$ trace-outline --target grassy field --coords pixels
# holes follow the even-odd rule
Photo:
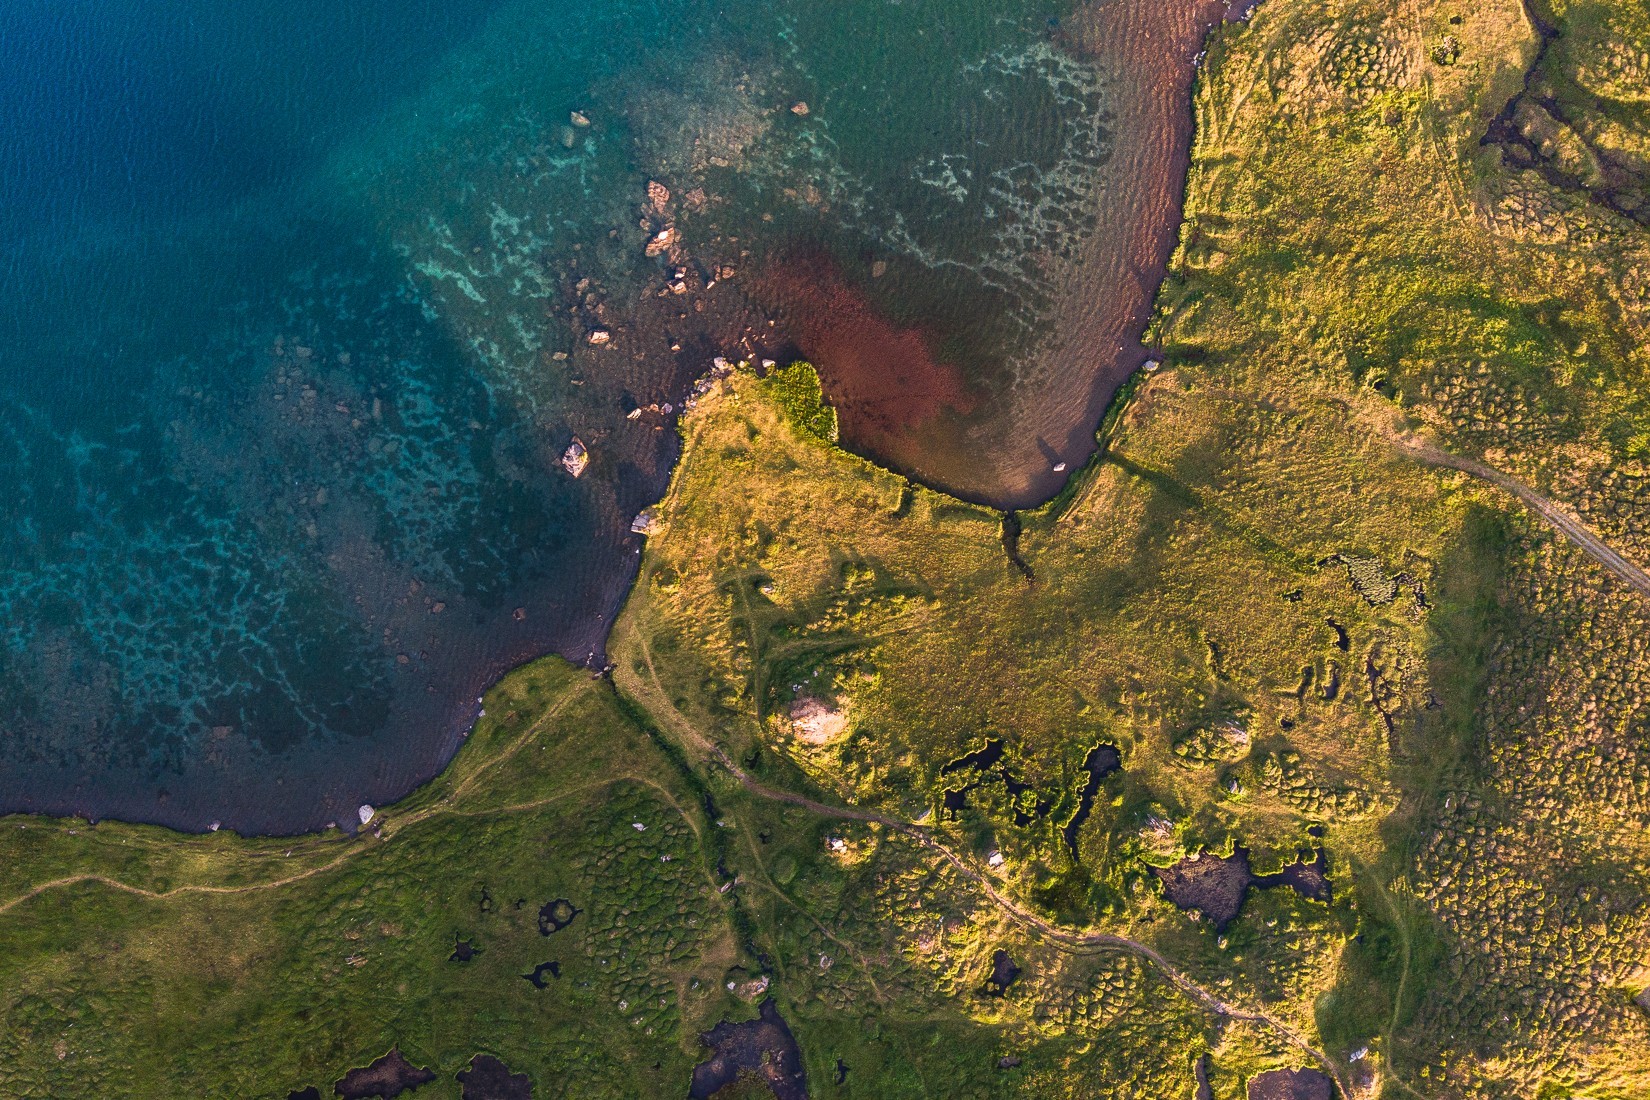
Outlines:
[[[749,1018],[769,985],[799,1037],[813,1082],[842,1081],[842,1096],[1054,1095],[1052,1082],[1075,1065],[1151,1096],[1185,1076],[1188,1053],[1206,1045],[1207,1020],[1139,961],[1098,951],[1050,959],[1042,984],[1059,992],[1075,1026],[1050,1026],[1047,1003],[983,995],[992,950],[1008,948],[1022,967],[1038,966],[1039,945],[908,841],[875,826],[841,827],[802,811],[752,801],[714,774],[702,781],[603,682],[553,659],[519,670],[486,697],[488,714],[446,775],[410,799],[383,811],[361,835],[254,841],[223,833],[194,839],[128,825],[6,820],[0,1094],[22,1097],[281,1097],[312,1084],[331,1096],[333,1082],[398,1046],[410,1062],[438,1075],[418,1095],[459,1096],[456,1073],[483,1052],[532,1077],[539,1097],[679,1095],[704,1051],[696,1037],[720,1020]],[[545,933],[540,909],[563,899],[576,911],[565,927]],[[526,977],[548,961],[560,967],[539,989]]]
[[[1494,585],[1497,520],[1468,494],[1443,492],[1429,473],[1331,427],[1346,417],[1320,395],[1277,393],[1269,410],[1194,372],[1165,370],[1137,389],[1109,452],[1057,506],[1019,517],[1018,566],[1005,551],[1002,517],[908,485],[802,429],[766,381],[735,377],[690,419],[687,459],[659,516],[663,526],[613,643],[619,685],[656,714],[673,710],[770,785],[815,787],[824,797],[928,825],[982,867],[1050,920],[1126,934],[1179,961],[1196,978],[1303,1030],[1334,1037],[1341,1057],[1386,1040],[1403,971],[1376,948],[1396,942],[1410,915],[1384,891],[1395,869],[1386,840],[1415,772],[1421,786],[1471,719],[1471,690],[1442,668],[1476,663],[1474,622]],[[1249,848],[1257,872],[1273,871],[1320,843],[1330,851],[1335,900],[1328,906],[1282,890],[1254,891],[1240,919],[1223,932],[1182,915],[1161,898],[1150,869],[1198,852]],[[791,716],[800,697],[846,716],[847,728],[825,744],[810,744]],[[1123,760],[1081,815],[1085,760],[1096,745],[1116,746]],[[998,741],[1006,776],[978,777],[953,763]],[[1214,1060],[1252,1069],[1259,1055],[1243,1036]],[[1394,589],[1370,599],[1355,583],[1364,573]],[[1025,996],[1041,995],[1045,975],[1027,970]],[[968,788],[960,810],[947,810],[945,792]],[[1271,446],[1213,444],[1220,434]]]
[[[1009,519],[938,496],[836,450],[753,380],[740,380],[687,425],[688,453],[616,644],[620,683],[676,710],[772,784],[807,782],[841,801],[932,825],[1011,888],[1048,918],[1135,936],[1307,1032],[1386,1095],[1631,1096],[1645,1092],[1645,905],[1644,610],[1637,601],[1509,499],[1453,473],[1417,467],[1386,446],[1377,425],[1406,424],[1537,485],[1645,564],[1646,236],[1631,217],[1479,140],[1516,95],[1578,97],[1602,55],[1637,64],[1645,29],[1610,5],[1535,14],[1554,36],[1547,49],[1520,5],[1272,4],[1215,43],[1198,101],[1200,130],[1181,244],[1154,328],[1167,368],[1141,382],[1107,427],[1109,451],[1050,508]],[[1248,848],[1263,873],[1320,841],[1329,854],[1336,899],[1328,906],[1262,891],[1225,934],[1166,910],[1149,869],[1198,851]],[[1123,756],[1068,843],[1088,750],[1104,743]],[[1640,107],[1620,82],[1593,105],[1631,123]],[[987,782],[973,786],[965,761],[1002,750]],[[823,738],[819,706],[843,728]],[[1576,43],[1616,34],[1603,52]]]
[[[607,686],[554,660],[519,671],[487,697],[488,713],[448,773],[352,838],[337,833],[300,839],[250,840],[226,834],[187,838],[129,825],[7,819],[2,910],[7,950],[0,962],[0,1093],[10,1096],[279,1096],[314,1083],[331,1096],[333,1081],[398,1045],[412,1063],[440,1072],[435,1094],[458,1095],[453,1076],[475,1052],[489,1052],[541,1082],[565,1081],[570,1095],[636,1095],[683,1081],[695,1057],[689,1029],[728,1008],[723,975],[740,960],[732,905],[718,893],[699,795],[625,715]],[[539,908],[562,897],[580,911],[559,933],[540,935]],[[542,991],[521,976],[552,960],[562,969]],[[478,949],[468,963],[452,960],[460,939]]]
[[[1650,23],[1637,6],[1573,1],[1523,9],[1517,1],[1270,0],[1210,45],[1182,239],[1152,327],[1165,366],[1137,380],[1102,427],[1103,452],[1046,508],[1008,517],[914,485],[843,450],[807,365],[721,380],[683,420],[684,453],[614,638],[611,682],[547,660],[512,674],[486,698],[487,715],[448,771],[357,835],[267,841],[25,817],[0,823],[0,1095],[283,1097],[399,1049],[438,1078],[416,1095],[458,1097],[457,1072],[482,1051],[531,1076],[538,1096],[682,1095],[706,1029],[772,994],[799,1041],[814,1097],[1190,1097],[1195,1060],[1206,1055],[1214,1097],[1234,1100],[1258,1070],[1324,1064],[1362,1097],[1626,1098],[1650,1095],[1650,1016],[1633,1002],[1650,984],[1650,608],[1494,487],[1417,463],[1386,440],[1411,429],[1525,479],[1650,566],[1650,244],[1630,205],[1644,173]],[[1170,904],[1154,868],[1243,848],[1261,876],[1322,849],[1331,900],[1257,887],[1223,928]],[[541,934],[540,910],[561,898],[578,912],[562,930]],[[988,984],[1001,951],[1017,972],[1004,992]],[[1524,140],[1480,141],[1504,115]],[[542,991],[523,976],[556,961]]]

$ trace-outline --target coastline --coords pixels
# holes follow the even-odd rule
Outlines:
[[[1136,160],[1163,164],[1160,192],[1145,207],[1150,213],[1134,231],[1140,234],[1131,253],[1131,273],[1141,290],[1136,298],[1106,307],[1100,332],[1118,345],[1110,360],[1094,372],[1087,398],[1076,415],[1066,412],[1071,425],[1063,440],[1054,444],[1054,454],[1071,470],[1078,470],[1098,454],[1100,428],[1110,415],[1117,398],[1147,363],[1161,355],[1147,341],[1161,292],[1180,241],[1196,131],[1195,96],[1205,71],[1205,60],[1214,38],[1229,27],[1248,21],[1261,0],[1208,0],[1199,4],[1190,21],[1196,29],[1180,46],[1179,61],[1153,91],[1169,107],[1164,113],[1168,128],[1129,127],[1147,147],[1132,152]],[[1050,466],[1020,492],[976,501],[1001,510],[1038,510],[1065,493],[1068,479]],[[1095,289],[1077,280],[1080,297],[1094,296]],[[1056,326],[1058,332],[1082,331],[1082,325]]]
[[[1136,273],[1140,286],[1149,287],[1123,316],[1130,336],[1112,360],[1112,366],[1095,374],[1074,427],[1057,450],[1069,472],[1059,472],[1044,461],[1043,474],[1015,493],[975,494],[928,479],[871,455],[864,457],[956,499],[1002,511],[1055,511],[1075,494],[1103,454],[1098,427],[1108,421],[1151,353],[1143,340],[1177,243],[1196,129],[1192,102],[1209,39],[1228,23],[1245,16],[1252,5],[1229,7],[1223,2],[1203,5],[1222,13],[1201,20],[1195,49],[1182,59],[1167,83],[1170,99],[1180,106],[1170,114],[1176,125],[1167,134],[1172,157],[1166,172],[1169,217],[1143,233],[1151,264]],[[376,782],[364,785],[356,796],[362,801],[393,806],[417,795],[448,771],[474,731],[481,697],[517,669],[551,654],[592,669],[606,664],[606,643],[634,583],[642,552],[635,535],[623,541],[624,568],[613,572],[600,603],[604,609],[548,652],[534,652],[480,673],[452,706],[454,716],[468,712],[422,756],[431,763],[387,774],[380,767]],[[144,794],[135,792],[124,803],[96,816],[76,811],[61,798],[56,806],[7,814],[5,818],[53,818],[72,821],[117,821],[191,835],[210,830],[206,820],[193,829],[175,824],[175,814],[143,814]],[[225,825],[225,830],[252,837],[289,837],[331,834],[331,826],[308,821],[295,828]],[[655,471],[650,488],[655,497],[667,492],[681,452],[672,430],[668,459]],[[726,333],[746,325],[747,336],[755,327],[749,301],[735,291],[737,302],[721,325]],[[348,796],[338,803],[334,822],[344,833],[353,830]],[[695,380],[685,371],[673,381],[679,403]],[[320,759],[315,776],[319,782],[327,773]],[[844,445],[858,452],[851,438]]]
[[[1113,148],[1097,171],[1099,189],[1091,198],[1095,223],[1074,255],[1040,254],[1056,294],[1037,321],[1042,334],[1003,365],[1014,380],[1005,392],[988,396],[972,393],[946,407],[957,386],[956,367],[935,349],[956,340],[954,332],[891,329],[883,343],[908,363],[916,334],[926,338],[928,361],[897,383],[850,352],[840,378],[828,343],[798,339],[798,351],[818,368],[828,396],[843,410],[843,440],[847,449],[959,499],[999,510],[1033,510],[1060,494],[1067,472],[1090,460],[1096,445],[1095,434],[1119,389],[1156,355],[1145,340],[1180,237],[1196,129],[1194,100],[1211,42],[1225,28],[1248,21],[1259,0],[1200,0],[1144,10],[1122,5],[1087,5],[1052,33],[1058,49],[1116,76],[1129,115],[1108,122]],[[938,408],[912,425],[883,414],[899,384],[909,386],[916,402]],[[876,281],[833,271],[831,302],[843,299],[857,312]],[[854,399],[867,389],[882,399],[869,416],[855,416]],[[888,328],[886,317],[870,314],[870,321]],[[849,348],[867,340],[862,332]],[[1169,41],[1167,56],[1157,45]]]

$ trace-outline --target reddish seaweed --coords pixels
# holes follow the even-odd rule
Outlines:
[[[968,413],[976,406],[959,367],[936,356],[933,336],[917,327],[902,327],[883,315],[830,255],[812,246],[781,253],[756,286],[758,295],[773,305],[788,337],[818,369],[826,397],[837,410],[844,438],[870,455],[908,468],[921,462],[921,431],[945,413]]]

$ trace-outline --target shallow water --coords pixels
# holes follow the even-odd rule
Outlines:
[[[1189,120],[1185,101],[1201,26],[1221,9],[1205,0],[1109,0],[1079,13],[1059,4],[923,0],[663,2],[467,0],[209,5],[200,0],[23,0],[0,13],[0,462],[9,480],[0,556],[0,807],[284,833],[352,819],[358,803],[388,801],[438,770],[459,744],[484,686],[514,664],[550,650],[594,662],[639,550],[628,521],[661,491],[676,449],[671,416],[714,356],[814,355],[842,408],[849,445],[977,498],[1020,504],[1055,488],[1054,464],[1086,455],[1104,397],[1141,354],[1130,348],[1174,224]],[[592,457],[577,481],[558,462],[575,435]]]

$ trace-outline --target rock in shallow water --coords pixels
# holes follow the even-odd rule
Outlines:
[[[575,479],[581,476],[589,465],[590,458],[588,450],[580,440],[575,437],[564,452],[561,461],[563,468]]]

